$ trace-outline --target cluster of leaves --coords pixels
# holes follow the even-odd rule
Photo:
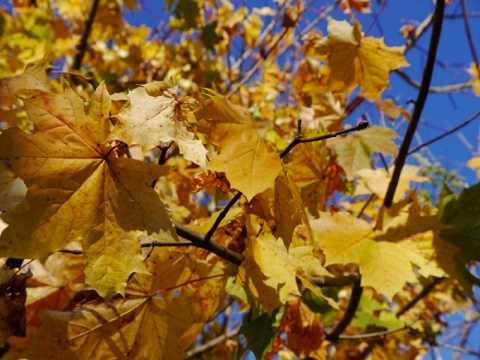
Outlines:
[[[227,358],[244,348],[267,360],[278,354],[325,358],[329,346],[334,346],[339,357],[372,355],[385,358],[413,358],[426,350],[423,341],[434,342],[443,325],[440,315],[469,304],[479,280],[466,266],[479,260],[478,185],[457,194],[442,194],[437,206],[418,194],[413,184],[430,181],[418,166],[404,165],[391,206],[383,205],[394,168],[377,166],[373,159],[397,157],[396,131],[382,126],[345,126],[352,111],[364,101],[372,103],[388,118],[412,116],[390,99],[382,99],[391,72],[408,65],[404,56],[407,47],[388,47],[382,39],[366,36],[351,11],[369,11],[369,0],[338,1],[338,5],[351,16],[351,22],[328,19],[327,35],[299,26],[306,11],[302,2],[258,9],[236,8],[227,1],[218,7],[209,2],[182,0],[165,4],[173,15],[169,20],[171,40],[150,35],[150,28],[126,25],[120,0],[87,1],[29,2],[15,1],[12,10],[0,9],[1,56],[0,65],[0,209],[5,226],[0,236],[0,256],[6,257],[0,272],[2,317],[0,323],[0,338],[5,358],[112,358],[178,359],[204,352],[210,339],[217,346],[211,357]],[[298,60],[281,63],[274,61],[290,50],[299,37],[303,42]],[[340,339],[375,332],[365,340],[345,342]],[[232,54],[239,43],[244,49],[232,64]],[[59,71],[49,63],[64,59],[64,69]],[[274,99],[283,97],[290,101],[277,107]],[[139,6],[133,1],[124,1],[129,10]],[[438,291],[422,293],[432,284]],[[476,92],[475,78],[468,84]],[[320,19],[337,7],[333,4]],[[243,318],[241,326],[229,328]]]

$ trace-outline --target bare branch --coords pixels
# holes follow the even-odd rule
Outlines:
[[[98,7],[100,0],[93,0],[91,7],[86,19],[82,35],[80,42],[77,47],[77,53],[74,59],[73,63],[72,68],[78,70],[80,69],[83,58],[86,51],[88,39],[90,35],[94,20]]]
[[[211,340],[187,352],[187,359],[190,359],[215,347],[227,339],[235,336],[238,335],[239,331],[240,331],[240,327],[232,331],[230,331]]]
[[[471,54],[473,59],[478,73],[480,74],[480,65],[479,60],[476,49],[475,50],[475,45],[473,41],[472,34],[469,21],[467,14],[467,9],[465,0],[461,0],[461,4],[462,8],[463,16],[464,23],[467,35],[467,38],[470,49]]]
[[[346,328],[350,323],[354,316],[357,310],[363,290],[360,278],[354,283],[352,290],[347,308],[343,317],[333,330],[328,334],[327,334],[325,338],[330,341],[334,342],[339,339],[340,336]]]
[[[463,83],[441,86],[435,86],[429,87],[428,91],[431,93],[447,93],[460,92],[472,86],[467,82]],[[403,79],[408,84],[417,89],[421,89],[421,84],[416,81],[412,79],[403,71],[398,69],[393,72]]]
[[[434,279],[431,283],[424,287],[420,293],[415,296],[412,300],[396,313],[396,316],[399,317],[408,311],[415,306],[418,302],[419,301],[429,294],[435,287],[437,285],[441,282],[442,282],[444,278],[434,278]]]
[[[413,149],[409,151],[407,155],[411,155],[411,154],[416,152],[424,147],[428,146],[435,142],[440,140],[447,136],[456,132],[460,129],[464,127],[476,119],[480,116],[480,111],[479,111],[473,115],[466,120],[455,127],[436,137],[419,145]]]
[[[206,241],[204,236],[194,231],[183,225],[174,222],[178,235],[192,242],[194,246],[207,250],[234,264],[239,265],[243,262],[243,256],[240,254],[228,249],[217,243],[211,240]]]
[[[421,115],[424,106],[428,95],[434,67],[438,45],[442,28],[445,0],[437,0],[435,10],[433,27],[428,56],[421,87],[418,96],[414,109],[413,114],[399,152],[391,180],[388,187],[384,201],[384,205],[388,208],[392,205],[392,202],[406,158],[407,157],[409,148],[418,125]]]
[[[369,339],[379,337],[381,337],[403,331],[407,330],[410,328],[408,326],[404,326],[396,329],[389,330],[371,333],[364,334],[350,335],[340,335],[338,338],[342,340],[354,340]]]

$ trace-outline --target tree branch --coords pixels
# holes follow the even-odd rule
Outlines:
[[[243,256],[240,254],[228,249],[217,243],[211,240],[206,241],[204,236],[194,231],[183,225],[176,223],[174,223],[178,235],[192,242],[193,245],[197,247],[202,248],[209,251],[234,264],[239,265],[243,262]]]
[[[435,86],[429,87],[428,91],[431,93],[446,93],[459,92],[464,90],[472,86],[467,82],[463,83],[441,86]],[[416,81],[412,79],[403,71],[398,69],[393,71],[400,77],[408,84],[417,89],[420,89],[422,85]]]
[[[88,39],[90,35],[94,20],[98,7],[100,0],[93,0],[88,14],[85,23],[81,38],[79,43],[77,46],[77,53],[74,60],[72,67],[73,69],[78,70],[80,69],[83,58],[86,51]]]
[[[389,208],[392,204],[393,199],[406,158],[408,154],[408,151],[415,133],[428,95],[434,67],[435,63],[436,55],[442,27],[444,10],[445,4],[445,0],[437,0],[434,14],[432,34],[430,44],[427,60],[422,83],[414,109],[413,114],[399,152],[391,180],[388,187],[384,202],[385,207]]]
[[[413,149],[409,151],[407,155],[410,155],[416,152],[422,148],[430,145],[435,142],[440,140],[464,127],[473,121],[478,117],[480,116],[480,111],[479,111],[473,115],[466,120],[455,127],[434,138],[419,145]]]
[[[377,337],[381,337],[399,332],[406,330],[410,329],[409,328],[408,326],[404,326],[396,329],[389,330],[371,333],[352,335],[340,335],[338,338],[342,340],[356,340],[369,339]]]
[[[445,279],[440,277],[438,278],[434,278],[434,279],[431,283],[424,287],[420,293],[415,296],[412,300],[396,313],[396,316],[399,317],[408,311],[427,295],[434,289],[436,285],[437,285]]]
[[[363,120],[359,122],[356,126],[336,132],[310,138],[303,138],[301,130],[301,119],[298,122],[298,127],[297,134],[293,141],[281,152],[280,157],[281,158],[285,157],[295,146],[301,143],[306,143],[320,141],[335,137],[346,134],[350,132],[356,131],[364,129],[368,127],[368,121]]]
[[[476,49],[475,50],[475,45],[472,38],[472,34],[467,13],[467,9],[465,0],[461,0],[461,3],[463,15],[463,19],[466,31],[468,44],[469,44],[470,51],[476,67],[478,75],[479,73],[480,75],[480,65],[479,60]]]
[[[361,283],[360,277],[354,284],[351,293],[350,299],[347,308],[343,317],[333,330],[328,334],[327,334],[325,338],[330,341],[334,342],[339,339],[340,335],[346,328],[350,323],[354,316],[357,310],[363,290],[363,288],[360,283]]]

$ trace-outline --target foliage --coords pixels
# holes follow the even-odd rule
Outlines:
[[[420,99],[409,112],[389,96],[390,74],[408,66],[407,52],[424,31],[406,28],[406,43],[388,47],[384,39],[365,34],[357,17],[376,8],[367,0],[335,1],[312,20],[304,2],[276,2],[262,8],[234,6],[232,2],[166,1],[163,29],[128,25],[125,15],[142,6],[143,2],[111,0],[14,1],[0,12],[0,206],[1,216],[0,255],[4,258],[0,272],[0,344],[4,358],[68,358],[175,359],[198,356],[222,359],[252,353],[258,358],[415,358],[434,345],[446,324],[441,317],[461,308],[471,311],[476,300],[473,286],[480,283],[474,267],[480,260],[478,232],[479,184],[466,189],[454,173],[419,156],[420,166],[405,164],[407,139],[394,124],[403,118],[414,133],[421,114]],[[465,65],[471,96],[478,96],[478,62]],[[376,116],[392,120],[367,127],[372,108]],[[430,85],[425,74],[419,93],[427,93]],[[442,16],[435,15],[432,44]],[[443,13],[444,0],[437,0],[436,11]],[[326,35],[315,26],[324,22]],[[478,156],[468,164],[478,168]],[[428,51],[435,58],[434,44]]]

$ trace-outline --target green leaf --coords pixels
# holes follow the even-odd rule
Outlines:
[[[241,334],[243,334],[247,340],[248,345],[248,349],[252,351],[257,359],[263,359],[264,355],[272,348],[273,341],[282,319],[285,308],[283,306],[276,309],[270,317],[267,313],[264,313],[252,321],[248,322],[248,316],[245,317],[241,329]]]

